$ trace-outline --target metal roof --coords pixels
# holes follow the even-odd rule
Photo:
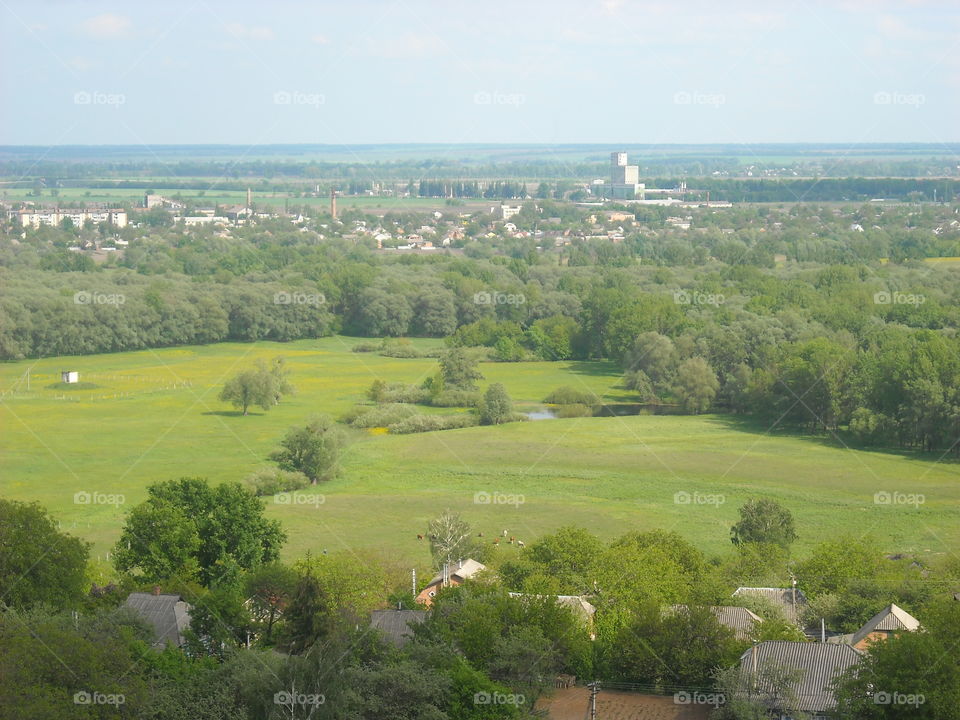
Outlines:
[[[836,703],[830,686],[836,677],[848,667],[858,662],[863,655],[851,646],[842,644],[781,641],[771,641],[758,644],[744,652],[740,659],[741,673],[751,673],[755,666],[759,675],[763,670],[779,666],[801,670],[803,674],[792,690],[797,702],[797,708],[775,708],[779,710],[795,709],[806,712],[824,711],[834,707]]]
[[[738,639],[748,639],[754,628],[755,624],[763,622],[762,618],[746,608],[737,606],[709,606],[719,623],[733,630]],[[688,608],[688,605],[674,605],[669,608],[675,611]]]
[[[412,636],[412,626],[424,622],[428,612],[420,610],[407,610],[389,609],[385,610],[374,611],[371,616],[371,628],[381,631],[391,643],[399,647],[407,643]]]
[[[469,559],[450,564],[448,570],[450,578],[455,577],[461,580],[465,580],[471,577],[478,572],[486,569],[486,566],[472,559]],[[430,581],[429,585],[435,584],[443,580],[443,573],[441,572]]]
[[[807,603],[807,599],[802,590],[793,588],[745,587],[740,587],[732,595],[737,596],[749,595],[766,599],[781,607],[787,620],[799,624],[800,612]]]
[[[141,593],[137,592],[129,595],[125,602],[125,606],[131,609],[148,622],[154,628],[154,638],[153,647],[160,648],[167,644],[172,644],[178,647],[185,643],[184,632],[189,625],[189,615],[190,605],[183,601],[180,595]]]
[[[919,621],[897,605],[891,604],[878,613],[852,635],[851,644],[856,645],[874,631],[916,631],[920,626]]]

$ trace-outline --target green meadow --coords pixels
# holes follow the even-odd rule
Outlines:
[[[446,507],[457,509],[487,538],[504,531],[526,542],[566,524],[579,524],[606,538],[631,530],[662,528],[678,531],[707,552],[719,553],[729,548],[729,530],[740,504],[752,496],[773,497],[796,515],[801,553],[820,540],[844,533],[874,536],[887,551],[934,555],[955,552],[960,545],[960,464],[928,455],[848,449],[836,441],[753,427],[725,414],[692,417],[646,415],[625,417],[558,419],[410,435],[349,431],[341,476],[282,505],[267,497],[268,515],[281,519],[289,537],[284,555],[293,559],[309,551],[384,548],[421,565],[428,557],[426,543],[416,540],[430,518]],[[239,480],[262,465],[285,430],[315,412],[338,416],[360,401],[373,380],[419,382],[435,369],[434,360],[396,359],[350,352],[355,339],[337,337],[290,343],[225,344],[29,361],[0,365],[0,495],[42,503],[70,531],[94,543],[93,556],[102,556],[119,535],[126,510],[142,500],[149,483],[190,475],[216,481]],[[602,362],[483,363],[484,382],[502,382],[521,410],[534,410],[552,389],[565,384],[591,390],[608,401],[629,400],[614,364]],[[235,372],[280,353],[288,359],[297,393],[266,413],[255,408],[246,418],[216,399],[223,381]],[[60,384],[60,370],[80,371],[80,388]],[[875,502],[875,493],[898,493],[889,504]],[[76,493],[89,493],[92,503],[75,502]],[[434,347],[441,341],[417,340],[418,347]],[[110,496],[123,496],[124,504],[109,504]]]

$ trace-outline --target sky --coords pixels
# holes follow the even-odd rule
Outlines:
[[[402,0],[141,2],[0,1],[0,145],[376,143],[571,143],[960,142],[960,2],[853,0],[786,2],[632,2],[628,0]]]

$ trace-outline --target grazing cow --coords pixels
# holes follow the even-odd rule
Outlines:
[[[502,537],[506,538],[508,534],[508,532],[505,528],[502,532]]]
[[[499,545],[500,540],[498,539],[500,538],[496,538],[493,540],[493,544],[495,545]]]
[[[522,548],[526,546],[522,540],[518,540],[517,543],[518,547]]]
[[[422,541],[424,538],[424,536],[422,534],[418,534],[417,537],[417,539]]]

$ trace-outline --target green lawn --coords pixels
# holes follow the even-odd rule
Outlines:
[[[725,550],[737,507],[750,496],[771,496],[788,506],[797,517],[800,550],[841,531],[875,535],[887,550],[936,554],[955,551],[960,545],[960,464],[895,453],[852,451],[821,439],[766,433],[723,415],[697,417],[646,416],[542,421],[404,436],[351,432],[342,477],[318,489],[326,497],[323,504],[281,505],[268,501],[268,514],[281,519],[290,536],[285,555],[295,558],[308,550],[387,547],[409,561],[424,562],[428,549],[415,536],[444,507],[458,508],[487,537],[504,529],[527,542],[566,523],[578,523],[607,538],[631,529],[674,528],[708,552]],[[415,383],[434,370],[435,361],[392,359],[349,352],[353,338],[330,338],[292,343],[227,344],[0,364],[0,494],[43,503],[71,531],[95,543],[95,556],[102,554],[119,535],[125,510],[143,498],[150,482],[199,474],[216,481],[241,479],[264,460],[286,428],[316,411],[338,415],[360,400],[374,378]],[[591,390],[611,401],[628,399],[610,363],[556,363],[482,364],[485,382],[502,382],[523,408],[535,408],[552,389],[564,383]],[[241,417],[215,398],[225,377],[262,357],[287,356],[298,393],[270,411]],[[918,507],[874,504],[875,492],[923,493],[926,502]],[[76,492],[124,494],[126,505],[75,504]],[[524,495],[522,505],[475,504],[476,492]],[[723,504],[675,504],[677,492],[723,496]],[[60,370],[78,370],[87,388],[68,391],[58,384]],[[439,341],[416,341],[420,347],[436,346]]]

